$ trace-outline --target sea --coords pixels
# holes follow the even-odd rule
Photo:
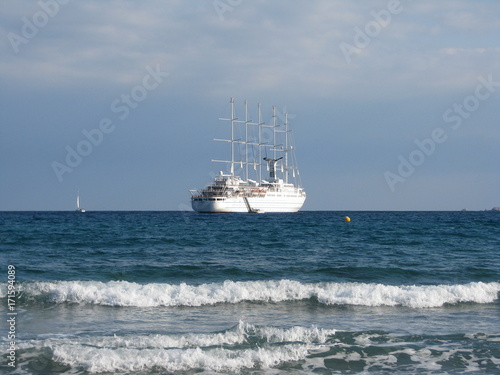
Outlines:
[[[207,214],[180,212],[0,212],[0,351],[0,374],[446,374],[500,374],[500,212],[354,212],[325,211],[278,214]]]

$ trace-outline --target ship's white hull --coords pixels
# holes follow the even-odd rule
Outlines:
[[[291,196],[276,196],[274,197],[251,197],[247,198],[250,207],[253,212],[276,212],[287,213],[297,212],[303,205],[305,200],[305,196],[289,197]],[[249,211],[248,207],[243,197],[215,198],[202,198],[192,198],[192,207],[194,211],[205,213],[248,213]]]

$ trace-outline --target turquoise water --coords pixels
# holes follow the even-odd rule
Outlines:
[[[0,213],[0,257],[3,273],[0,294],[2,301],[2,371],[15,374],[76,374],[103,373],[138,374],[199,373],[304,374],[420,373],[425,374],[500,373],[500,212],[301,212],[293,214],[201,214],[186,212],[5,212]],[[9,367],[8,312],[8,265],[15,266],[16,296],[16,368]],[[351,222],[342,221],[349,214]]]

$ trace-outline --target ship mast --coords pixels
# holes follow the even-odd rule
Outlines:
[[[262,104],[258,103],[258,152],[259,168],[259,172],[258,179],[259,183],[262,183],[262,163],[260,162],[262,159],[262,127],[263,123],[262,120],[261,105]]]
[[[290,150],[288,149],[289,145],[289,141],[288,136],[289,136],[288,129],[288,112],[285,112],[285,157],[284,161],[285,165],[285,183],[288,184],[288,177],[289,173],[288,166],[288,153]]]
[[[245,107],[245,179],[247,182],[249,177],[248,168],[248,163],[249,165],[248,158],[248,127],[249,123],[248,114],[248,104],[247,100],[244,101]]]
[[[273,159],[276,159],[276,128],[277,126],[276,107],[274,104],[272,108],[273,113],[272,117],[273,117],[273,155]]]
[[[235,143],[234,134],[234,123],[236,119],[235,117],[234,104],[234,98],[232,97],[230,98],[231,108],[231,161],[230,172],[231,176],[234,176],[234,141]]]
[[[258,122],[251,122],[248,106],[248,101],[244,100],[245,118],[241,120],[236,117],[235,106],[235,101],[233,97],[230,98],[231,111],[230,118],[219,118],[219,120],[230,121],[231,125],[231,135],[230,139],[213,139],[217,141],[231,142],[231,156],[230,160],[211,160],[215,162],[230,163],[230,176],[235,178],[235,163],[241,166],[242,178],[248,182],[250,177],[249,164],[253,166],[259,185],[265,180],[262,169],[265,164],[269,170],[273,169],[272,179],[278,180],[276,170],[279,161],[281,161],[280,167],[283,177],[284,183],[290,184],[290,170],[292,170],[294,181],[298,182],[295,178],[298,171],[295,164],[296,162],[293,153],[294,149],[289,138],[291,132],[289,127],[288,116],[287,112],[284,113],[283,129],[278,122],[278,114],[276,104],[272,108],[272,124],[267,124],[263,121],[261,104],[257,103],[258,115]],[[267,150],[273,152],[268,156]],[[248,153],[253,152],[253,157]],[[264,132],[267,127],[269,131]],[[252,126],[257,127],[252,130]],[[292,151],[292,155],[287,154]],[[274,163],[269,161],[274,159]],[[266,151],[264,156],[263,149]],[[246,155],[243,157],[242,152]],[[272,128],[272,136],[270,133]],[[267,163],[263,162],[264,159]]]

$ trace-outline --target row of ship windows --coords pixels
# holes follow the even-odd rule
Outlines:
[[[203,197],[201,198],[194,198],[195,201],[222,201],[226,199],[224,198],[213,198]],[[274,196],[285,197],[289,197],[293,198],[294,197],[298,197],[295,195],[282,195],[272,194],[268,194],[268,196]]]
[[[195,201],[201,201],[205,200],[206,201],[221,201],[226,199],[224,198],[209,198],[203,197],[205,198],[194,198]]]

